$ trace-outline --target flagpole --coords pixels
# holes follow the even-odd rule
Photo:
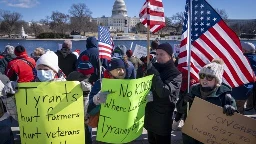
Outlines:
[[[150,35],[150,27],[148,24],[147,29],[147,49],[148,47],[147,54],[147,64],[149,64],[150,60],[150,37],[149,39]]]
[[[188,84],[187,93],[191,92],[190,91],[190,78],[191,62],[191,34],[192,18],[192,0],[189,1],[188,20],[188,24],[187,22],[188,30],[188,34],[187,38],[188,36],[187,42],[188,40],[188,58],[187,62],[188,72]],[[187,115],[188,117],[189,106],[189,102],[187,102]]]

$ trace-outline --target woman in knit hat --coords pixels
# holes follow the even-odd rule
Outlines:
[[[183,105],[186,107],[187,101],[191,105],[195,96],[196,96],[209,102],[219,106],[223,107],[223,113],[227,115],[228,116],[232,116],[236,111],[237,113],[236,103],[232,96],[231,95],[231,88],[228,86],[222,83],[223,76],[224,70],[224,62],[220,59],[214,59],[211,63],[206,65],[200,70],[199,75],[199,83],[192,86],[190,90],[190,93],[186,96],[185,97],[183,101]],[[183,143],[186,144],[202,144],[202,143],[183,133]]]

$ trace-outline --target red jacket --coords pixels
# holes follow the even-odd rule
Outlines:
[[[24,82],[29,82],[33,81],[35,77],[33,73],[33,68],[35,67],[36,63],[34,59],[30,57],[25,53],[22,54],[18,56],[14,59],[8,63],[7,69],[6,71],[6,75],[11,81]],[[27,63],[30,62],[31,64]],[[21,60],[24,59],[26,60]]]

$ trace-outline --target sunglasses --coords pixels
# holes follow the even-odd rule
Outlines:
[[[211,81],[213,80],[214,76],[208,75],[201,73],[199,75],[200,80],[201,79],[207,78],[206,79],[206,80]]]

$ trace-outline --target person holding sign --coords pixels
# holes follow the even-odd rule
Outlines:
[[[148,132],[148,140],[150,144],[170,144],[171,140],[172,120],[172,116],[175,108],[175,104],[179,95],[180,88],[182,79],[182,75],[175,66],[172,57],[173,53],[173,49],[169,43],[163,43],[158,46],[156,50],[156,57],[157,63],[148,63],[146,75],[154,75],[152,82],[151,90],[153,94],[153,102],[147,103],[145,113],[144,126]]]
[[[224,70],[224,62],[220,59],[214,59],[211,63],[206,65],[200,70],[199,75],[199,84],[196,84],[191,87],[190,93],[186,96],[185,96],[183,100],[183,104],[185,107],[188,101],[190,105],[193,103],[193,100],[196,96],[209,102],[216,105],[223,107],[223,114],[224,112],[227,116],[231,116],[236,112],[237,112],[236,102],[235,101],[231,95],[231,88],[228,86],[222,83],[222,81]],[[187,135],[183,133],[183,143],[186,144],[200,144],[202,143],[198,141]]]

